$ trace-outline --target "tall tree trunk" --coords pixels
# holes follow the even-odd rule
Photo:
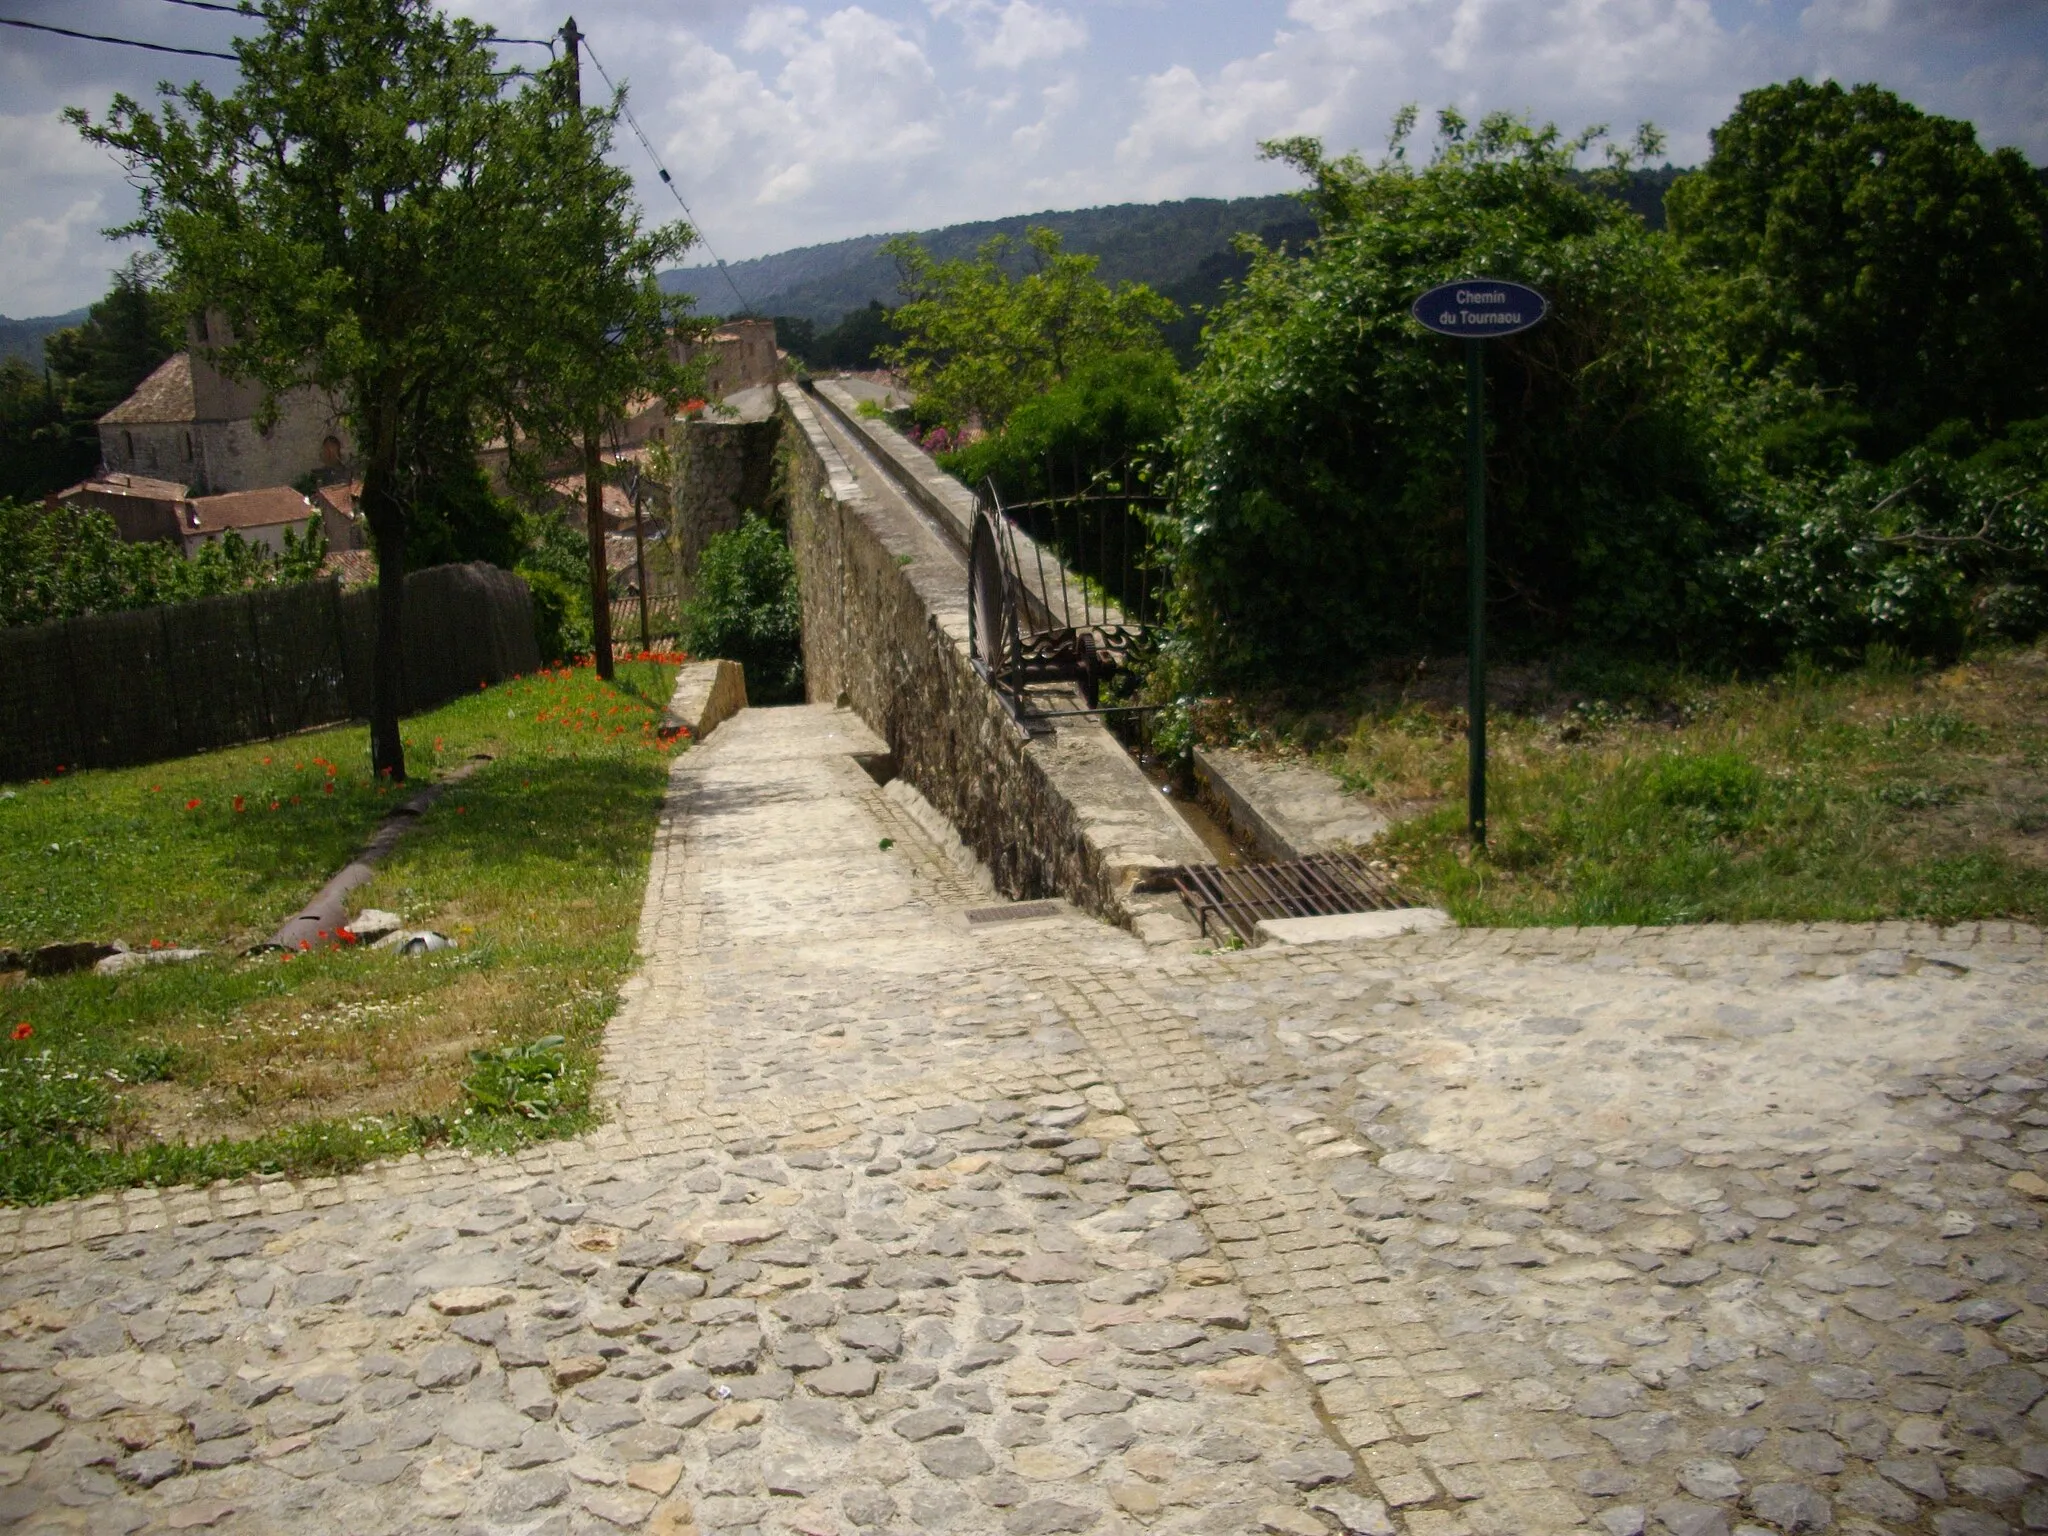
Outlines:
[[[610,681],[614,674],[601,474],[597,432],[593,429],[585,432],[583,445],[587,506],[594,657],[598,677]]]
[[[365,459],[362,505],[376,548],[378,567],[377,622],[371,710],[371,748],[373,773],[398,783],[407,777],[400,723],[404,692],[403,605],[406,564],[406,520],[397,496],[397,409],[393,404],[370,413],[369,451]]]

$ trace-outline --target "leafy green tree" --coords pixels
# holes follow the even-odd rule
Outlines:
[[[1702,169],[1679,180],[1665,197],[1670,223],[1692,268],[1712,278],[1730,344],[1739,361],[1761,376],[1777,372],[1837,395],[1808,433],[1854,441],[1875,457],[1888,458],[1952,417],[1994,429],[2048,412],[2048,187],[2015,150],[1984,151],[1970,123],[1926,114],[1882,88],[1794,80],[1749,92],[1712,135],[1712,153]],[[1867,426],[1845,416],[1845,407],[1867,417]]]
[[[66,406],[97,455],[96,419],[125,400],[146,377],[184,345],[183,319],[163,284],[163,261],[156,252],[134,254],[116,273],[108,293],[94,304],[82,325],[53,333],[44,343],[47,366],[62,382]]]
[[[532,92],[518,104],[514,119],[531,156],[549,161],[549,193],[539,217],[511,233],[513,261],[529,279],[506,397],[508,418],[520,429],[511,440],[545,456],[571,449],[580,454],[585,480],[592,646],[599,676],[614,675],[599,449],[607,429],[620,423],[636,400],[654,394],[674,404],[700,384],[708,359],[678,364],[673,343],[693,300],[661,292],[656,275],[697,241],[686,222],[641,228],[630,175],[605,161],[623,105],[622,93],[601,109],[583,108],[573,50],[556,85],[557,99]]]
[[[1144,284],[1127,282],[1110,287],[1095,276],[1098,257],[1063,252],[1061,237],[1050,229],[1032,228],[1021,253],[1006,236],[988,240],[972,260],[935,261],[916,241],[904,236],[884,248],[898,260],[906,302],[890,317],[905,339],[882,352],[919,395],[921,410],[954,427],[973,420],[998,429],[1020,403],[1066,378],[1076,366],[1105,355],[1165,349],[1160,329],[1178,314],[1176,307]],[[1030,270],[1014,278],[1006,264],[1014,254],[1023,257]]]
[[[89,473],[99,457],[96,438],[89,443],[83,440],[65,406],[58,382],[47,369],[39,373],[18,358],[0,359],[0,497],[36,498],[69,485]]]
[[[1487,343],[1490,623],[1510,646],[1574,639],[1669,648],[1706,621],[1693,583],[1701,560],[1722,546],[1705,423],[1709,376],[1694,338],[1700,328],[1675,258],[1630,210],[1571,174],[1595,133],[1573,140],[1502,114],[1473,125],[1445,112],[1434,157],[1420,168],[1406,158],[1412,112],[1398,120],[1391,155],[1375,166],[1301,138],[1266,147],[1308,176],[1319,235],[1300,258],[1255,248],[1243,288],[1214,314],[1176,438],[1174,557],[1189,640],[1212,673],[1345,671],[1372,656],[1463,647],[1465,395],[1460,344],[1423,333],[1410,318],[1411,301],[1434,284],[1480,274],[1528,283],[1549,296],[1551,316],[1531,332]]]
[[[216,353],[224,369],[278,392],[309,381],[344,396],[363,467],[362,503],[379,561],[378,633],[371,732],[372,765],[398,778],[406,771],[397,715],[402,694],[402,600],[414,518],[402,482],[408,430],[427,399],[504,408],[536,372],[521,354],[527,321],[551,301],[576,302],[562,253],[537,250],[538,231],[572,220],[596,147],[573,100],[563,114],[566,62],[524,87],[497,65],[488,30],[436,10],[429,0],[265,0],[262,32],[237,41],[242,83],[231,95],[165,86],[156,112],[118,95],[104,123],[69,113],[86,137],[120,153],[142,193],[142,209],[130,232],[150,235],[169,260],[173,287],[187,310],[228,316],[233,333]],[[604,253],[590,245],[574,253],[591,270]]]

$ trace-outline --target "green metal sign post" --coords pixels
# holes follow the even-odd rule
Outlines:
[[[1541,322],[1548,312],[1547,302],[1533,288],[1489,278],[1473,278],[1432,289],[1415,300],[1410,312],[1427,330],[1464,339],[1467,406],[1468,709],[1468,833],[1474,846],[1483,847],[1487,841],[1486,650],[1485,616],[1486,578],[1484,368],[1483,341],[1517,333]]]

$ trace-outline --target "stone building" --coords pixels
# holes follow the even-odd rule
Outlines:
[[[97,424],[106,471],[174,480],[204,496],[290,484],[310,475],[340,477],[353,454],[340,403],[328,392],[305,386],[279,396],[275,422],[260,421],[263,392],[259,385],[230,380],[211,364],[212,341],[227,339],[221,320],[193,322],[188,349],[172,356]]]
[[[694,341],[675,340],[670,348],[675,361],[684,365],[700,355],[709,355],[703,394],[704,400],[717,402],[741,391],[778,382],[780,361],[776,346],[774,322],[769,319],[737,319],[724,323],[710,336]]]

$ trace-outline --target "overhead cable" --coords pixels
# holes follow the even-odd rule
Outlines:
[[[742,314],[752,309],[726,264],[717,254],[703,233],[700,222],[688,206],[656,151],[609,75],[590,48],[586,34],[579,39],[584,50],[614,96],[620,99],[621,107],[629,125],[656,167],[661,182],[668,188],[683,211],[740,305]]]
[[[0,24],[54,34],[74,39],[92,41],[164,53],[218,59],[240,63],[238,55],[210,50],[189,48],[146,42],[134,39],[78,31],[46,24],[5,17],[0,17]]]
[[[218,0],[165,0],[164,2],[196,9],[233,14],[255,18],[259,14],[250,6],[235,4],[218,3]]]

